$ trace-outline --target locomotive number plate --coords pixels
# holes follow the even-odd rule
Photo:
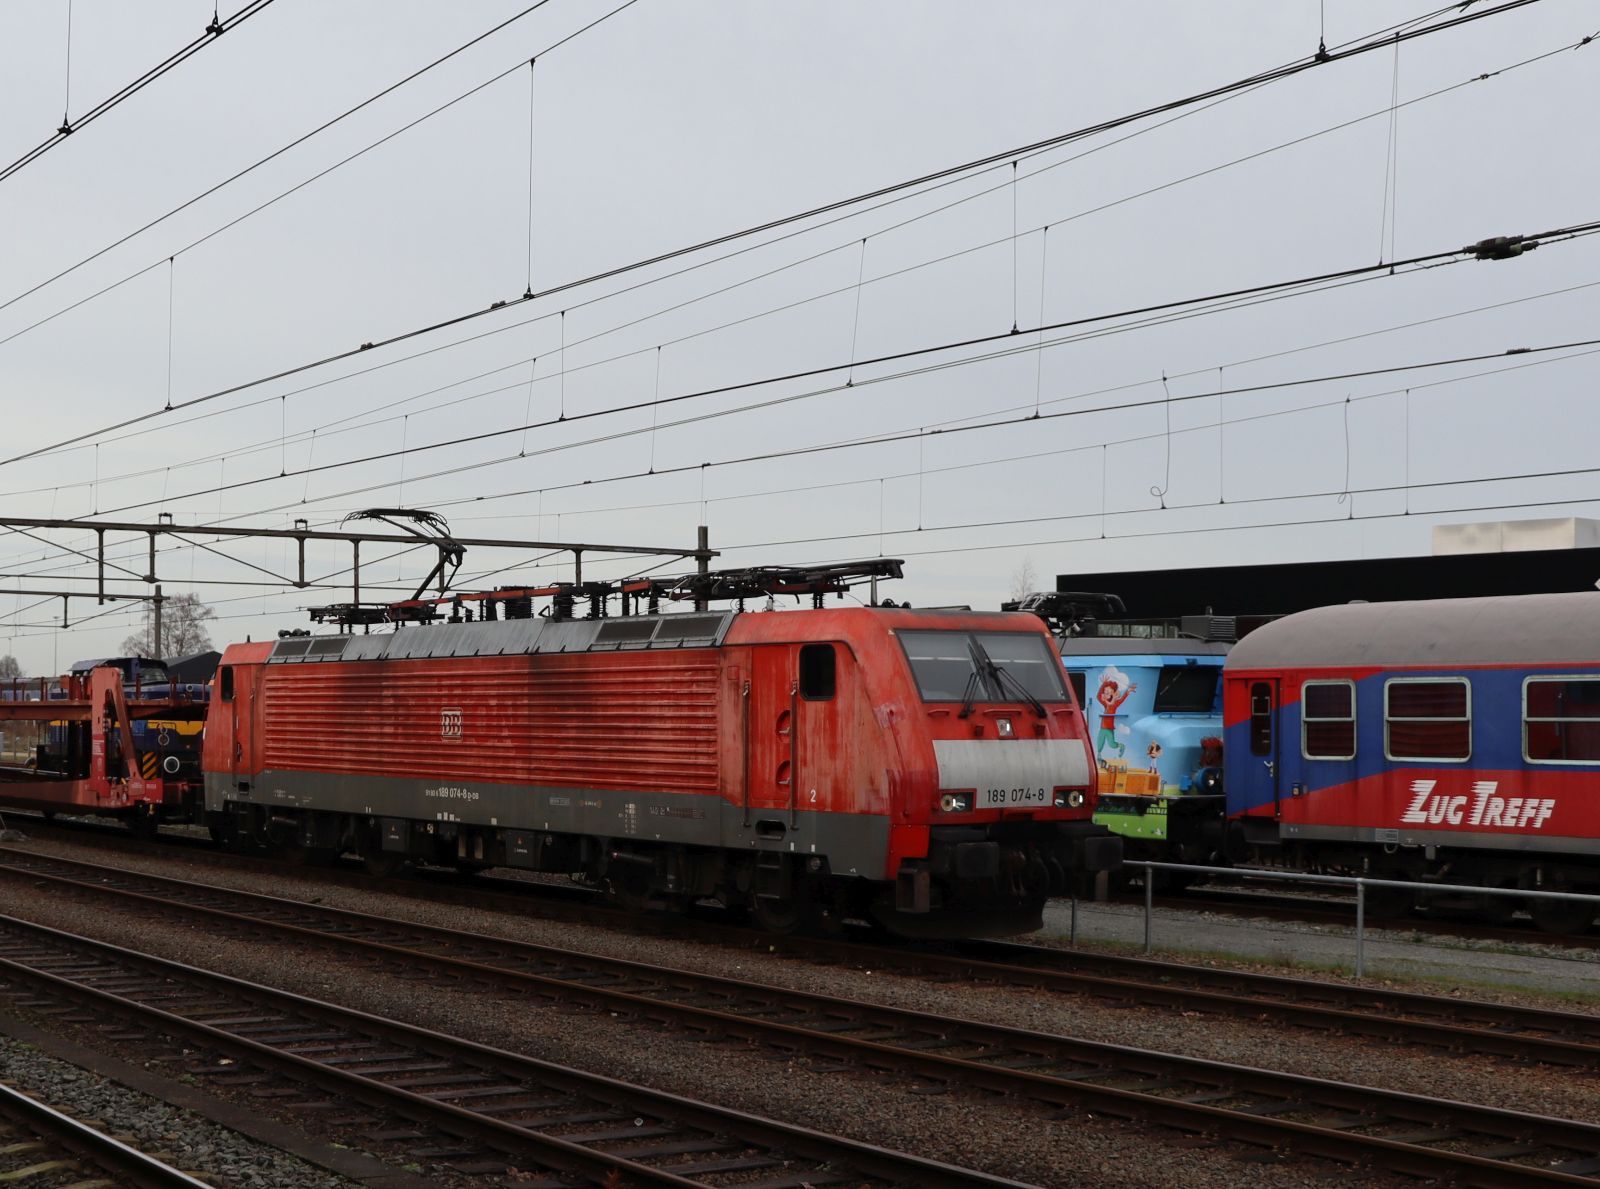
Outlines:
[[[979,789],[978,808],[1002,808],[1028,806],[1048,806],[1050,802],[1049,789],[1040,787],[1014,787]]]

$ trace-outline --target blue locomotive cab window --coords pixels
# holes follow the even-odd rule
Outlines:
[[[1166,665],[1161,669],[1153,702],[1153,713],[1160,714],[1190,713],[1207,714],[1214,710],[1220,668],[1213,666],[1187,665]]]
[[[1466,678],[1396,678],[1385,684],[1385,754],[1388,759],[1454,762],[1469,759],[1471,752],[1471,721],[1470,686]]]
[[[1087,672],[1080,670],[1068,670],[1067,678],[1079,707],[1084,706],[1086,700]]]
[[[1306,759],[1349,760],[1356,758],[1356,735],[1354,684],[1348,680],[1334,681],[1307,681],[1302,688],[1302,754]]]
[[[1600,677],[1561,677],[1557,678],[1529,678],[1524,684],[1524,758],[1531,762],[1600,763]]]
[[[836,689],[836,653],[833,644],[806,644],[800,649],[799,668],[800,695],[807,700],[828,700],[834,697]]]

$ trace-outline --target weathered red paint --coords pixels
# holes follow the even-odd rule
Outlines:
[[[1086,772],[1094,769],[1081,713],[1072,701],[1050,704],[1042,720],[1024,704],[983,705],[966,720],[950,705],[923,704],[895,632],[902,629],[995,630],[1048,633],[1035,616],[840,607],[824,611],[743,613],[732,622],[721,647],[268,665],[269,644],[230,646],[223,659],[240,692],[233,702],[214,697],[203,759],[208,772],[282,770],[493,781],[499,783],[711,794],[758,817],[808,811],[888,817],[891,830],[885,873],[891,879],[903,859],[926,857],[940,793],[934,739],[997,738],[996,719],[1010,718],[1018,738],[1076,740],[1084,748]],[[799,690],[800,649],[818,642],[835,647],[836,695],[828,701],[808,701]],[[1078,808],[991,809],[938,817],[946,825],[1002,820],[1087,821],[1093,813],[1092,787],[1080,786],[1086,799]],[[242,721],[239,706],[256,707],[257,721]],[[455,736],[447,725],[454,714],[468,727]]]

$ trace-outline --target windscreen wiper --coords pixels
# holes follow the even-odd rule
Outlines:
[[[980,679],[980,673],[977,667],[973,667],[963,691],[963,698],[961,710],[958,714],[958,719],[967,719],[973,712],[974,704],[979,691]]]
[[[1003,688],[1008,681],[1021,696],[1021,700],[1027,702],[1041,720],[1047,716],[1047,712],[1042,702],[1012,673],[992,660],[982,646],[975,641],[974,646],[978,650],[994,684],[998,690]]]

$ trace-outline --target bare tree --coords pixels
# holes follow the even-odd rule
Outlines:
[[[1013,572],[1010,581],[1010,592],[1012,601],[1019,601],[1037,589],[1037,573],[1031,558],[1025,558]]]
[[[0,656],[0,681],[14,681],[25,676],[19,663],[13,655]]]
[[[167,596],[162,602],[161,656],[157,656],[154,638],[154,604],[146,603],[141,630],[125,639],[121,647],[125,655],[154,659],[183,656],[208,650],[212,644],[204,623],[215,618],[215,612],[192,593]]]

